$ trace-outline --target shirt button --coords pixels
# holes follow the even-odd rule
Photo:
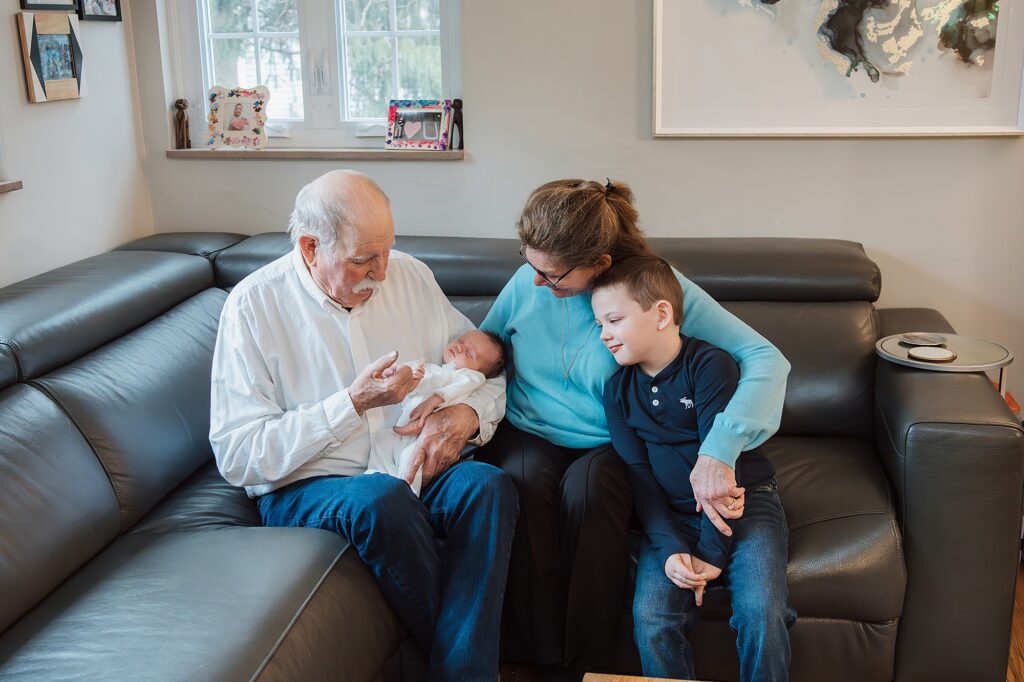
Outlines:
[[[652,405],[657,406],[659,405],[659,401],[656,399],[652,401]]]
[[[652,386],[652,389],[651,389],[653,393],[657,393],[658,391],[658,387],[656,386]]]

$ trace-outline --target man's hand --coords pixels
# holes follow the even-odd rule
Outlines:
[[[348,388],[349,395],[357,414],[362,415],[369,409],[399,403],[415,388],[422,376],[422,372],[416,378],[413,368],[408,365],[397,365],[398,351],[393,351],[366,367]]]
[[[393,430],[400,435],[407,436],[412,436],[420,434],[429,416],[444,402],[444,398],[437,394],[433,394],[418,405],[411,413],[407,424],[401,427],[396,426]]]
[[[451,406],[429,415],[417,441],[414,455],[410,462],[408,471],[416,472],[422,464],[423,470],[422,485],[426,486],[431,480],[457,462],[461,451],[469,439],[479,429],[479,420],[475,410],[464,404]]]
[[[720,532],[728,536],[733,535],[731,530],[722,517],[736,519],[742,516],[745,500],[745,490],[737,486],[734,469],[720,461],[706,455],[700,455],[689,477],[696,501],[696,510],[704,512]]]
[[[699,587],[695,589],[695,599],[697,607],[702,606],[704,590],[706,589],[706,585],[721,575],[722,569],[714,566],[694,556],[692,559],[692,567],[694,572],[705,581],[705,585]]]

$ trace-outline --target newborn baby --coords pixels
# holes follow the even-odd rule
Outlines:
[[[499,375],[505,363],[504,348],[498,336],[477,330],[472,330],[450,342],[443,351],[443,366],[429,363],[414,366],[414,376],[423,374],[417,386],[401,403],[402,413],[395,428],[411,424],[415,426],[414,435],[399,436],[396,441],[395,475],[407,481],[418,496],[422,485],[422,462],[413,463],[417,437],[429,416],[438,409],[461,403],[488,379]]]

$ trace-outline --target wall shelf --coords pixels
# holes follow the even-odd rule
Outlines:
[[[326,160],[401,161],[458,161],[464,159],[464,150],[433,151],[374,149],[314,149],[274,148],[255,150],[193,148],[195,149],[167,150],[166,157],[173,159],[206,160]]]

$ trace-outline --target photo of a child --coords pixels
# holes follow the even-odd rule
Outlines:
[[[235,102],[232,107],[230,99],[225,110],[230,111],[230,115],[224,118],[224,130],[234,132],[247,130],[249,127],[249,117],[250,113],[247,110],[248,106],[242,102]]]
[[[71,79],[75,77],[70,38],[68,34],[39,34],[38,39],[39,51],[44,81]]]

